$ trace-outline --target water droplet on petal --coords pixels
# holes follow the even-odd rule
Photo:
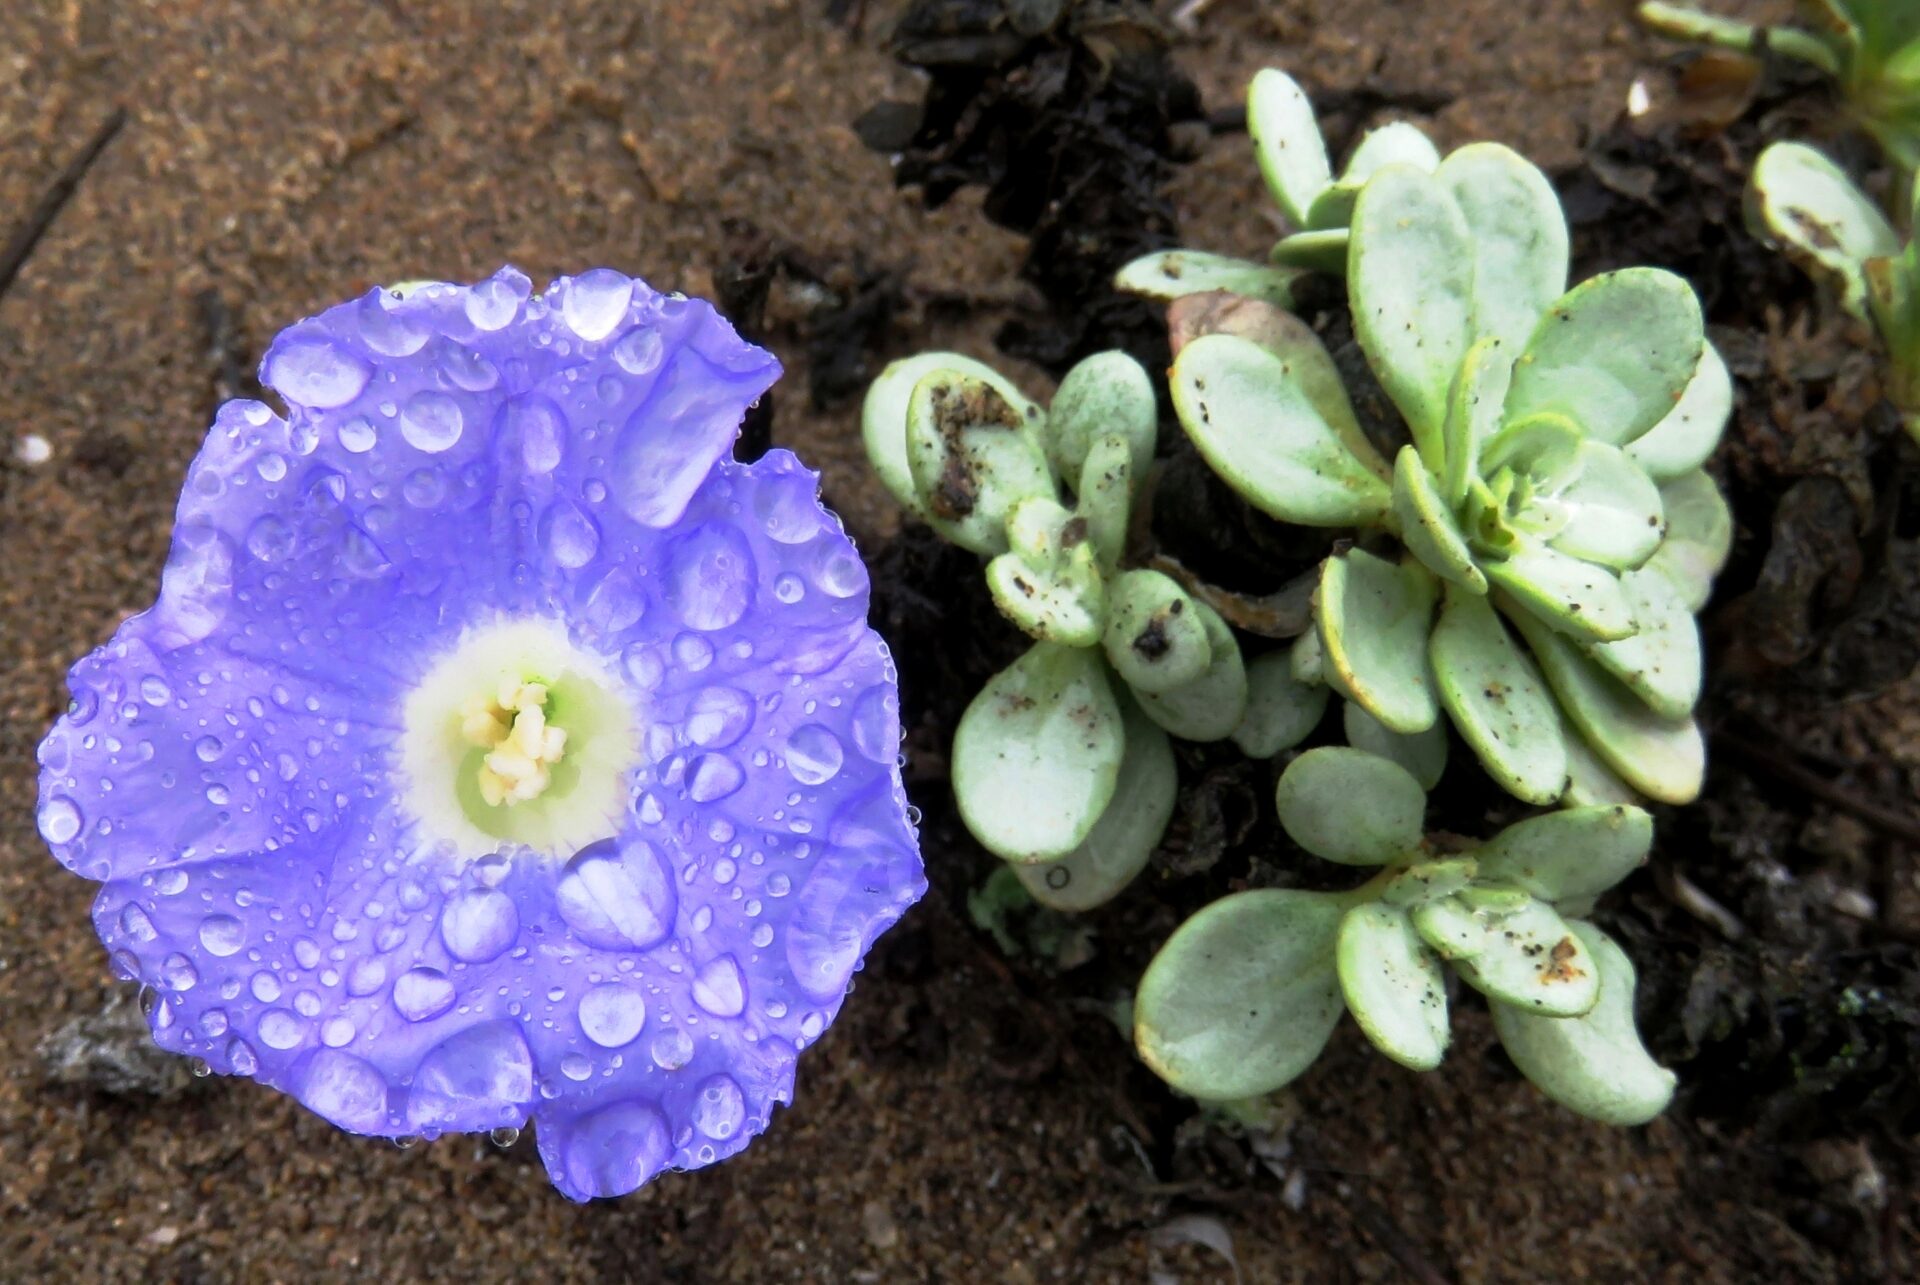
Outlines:
[[[496,1020],[469,1027],[449,1037],[425,1056],[416,1072],[407,1108],[407,1118],[414,1127],[474,1131],[524,1120],[525,1110],[534,1098],[532,1055],[522,1032],[513,1021]]]
[[[387,966],[379,959],[360,959],[349,969],[346,982],[347,994],[356,997],[363,997],[377,993],[384,986],[387,976]]]
[[[269,1047],[278,1050],[288,1050],[299,1044],[304,1034],[304,1023],[287,1009],[275,1008],[266,1011],[259,1019],[258,1034],[261,1041]]]
[[[123,909],[119,917],[119,930],[130,940],[137,943],[144,943],[154,940],[157,934],[150,918],[144,909],[136,903],[128,903]]]
[[[614,359],[621,368],[631,374],[642,375],[650,373],[659,367],[664,351],[663,339],[657,329],[634,329],[617,341],[613,349]]]
[[[899,753],[899,728],[895,695],[887,684],[876,684],[866,689],[856,700],[852,713],[851,729],[855,745],[861,754],[875,763],[891,764]]]
[[[588,1038],[601,1047],[612,1048],[622,1047],[635,1039],[644,1026],[646,1015],[646,1001],[636,990],[617,984],[602,984],[588,991],[580,1000],[578,1014],[581,1027]]]
[[[542,518],[542,542],[548,553],[559,566],[568,569],[577,569],[592,561],[600,545],[600,531],[594,520],[564,497],[555,500]]]
[[[421,391],[410,397],[401,412],[402,434],[411,445],[424,452],[439,453],[451,448],[459,439],[464,427],[463,415],[458,402],[448,394],[432,391]]]
[[[715,1016],[726,1017],[738,1016],[745,1008],[745,982],[738,964],[731,955],[713,959],[698,972],[692,986],[692,995],[701,1008]]]
[[[82,829],[82,815],[76,805],[69,799],[58,796],[51,796],[40,806],[37,817],[39,832],[49,844],[65,844],[74,839]]]
[[[563,919],[588,944],[613,949],[645,949],[664,938],[672,926],[678,898],[665,867],[652,846],[638,839],[619,841],[610,839],[585,847],[568,862],[555,889],[556,904]]]
[[[655,1063],[663,1069],[671,1071],[686,1065],[693,1056],[693,1043],[691,1037],[683,1030],[677,1027],[669,1027],[657,1034],[651,1042],[650,1054]]]
[[[431,334],[427,327],[405,312],[392,309],[401,301],[386,291],[375,291],[362,298],[357,311],[358,328],[361,340],[372,350],[387,356],[400,357],[409,356],[423,348]]]
[[[394,981],[393,1002],[396,1009],[410,1022],[427,1021],[448,1011],[454,1003],[455,989],[452,982],[444,973],[432,968],[417,967],[403,973]]]
[[[707,753],[696,758],[688,774],[687,795],[693,801],[699,803],[715,802],[731,795],[741,788],[745,779],[743,768],[722,753]]]
[[[579,1082],[588,1079],[592,1073],[592,1064],[588,1058],[578,1053],[568,1053],[561,1060],[561,1072],[569,1079]]]
[[[620,1102],[575,1121],[566,1143],[564,1172],[566,1185],[577,1198],[622,1195],[632,1191],[664,1169],[672,1153],[672,1140],[666,1120],[655,1107],[639,1102]]]
[[[513,944],[519,933],[519,917],[513,902],[507,895],[493,890],[477,889],[460,892],[448,899],[441,916],[440,932],[449,952],[457,959],[470,963],[485,963],[497,957]]]
[[[593,269],[578,275],[566,286],[561,312],[569,327],[584,340],[591,342],[604,339],[617,328],[625,315],[633,293],[633,282],[623,274],[607,269]]]
[[[307,1065],[296,1095],[306,1105],[324,1118],[347,1130],[362,1133],[379,1133],[387,1123],[387,1084],[380,1074],[372,1065],[357,1057],[329,1048],[315,1053]]]
[[[192,989],[199,982],[199,975],[192,961],[183,954],[173,952],[162,961],[155,979],[158,985],[176,992],[184,992]]]
[[[258,560],[270,563],[282,560],[292,552],[295,545],[295,535],[290,525],[277,515],[269,513],[258,518],[249,527],[245,541],[248,552]]]
[[[229,1043],[226,1054],[229,1065],[234,1075],[251,1076],[258,1071],[258,1059],[252,1049],[242,1040],[236,1037]]]
[[[226,957],[237,953],[246,942],[246,930],[240,920],[230,915],[216,914],[207,917],[199,926],[198,935],[201,945],[211,954],[218,957]]]
[[[360,357],[327,341],[310,339],[276,344],[264,362],[263,380],[291,402],[314,409],[337,407],[354,399],[366,387],[372,368]]]
[[[685,728],[686,737],[692,744],[711,749],[725,748],[737,742],[750,727],[753,719],[753,705],[746,693],[734,688],[717,686],[705,688],[695,695],[690,703]]]
[[[337,433],[341,446],[350,453],[360,454],[370,451],[377,442],[377,431],[371,422],[364,417],[356,416],[338,424]]]
[[[527,279],[510,269],[470,288],[465,294],[463,305],[467,318],[479,330],[489,332],[501,330],[513,321],[528,293]]]
[[[806,785],[819,785],[831,780],[840,771],[844,758],[843,746],[831,730],[817,722],[798,727],[789,738],[786,750],[787,768],[795,780]]]
[[[737,624],[751,604],[755,577],[754,559],[744,536],[733,527],[716,523],[705,525],[676,540],[669,555],[668,600],[689,627],[707,632]]]
[[[710,1077],[699,1086],[692,1114],[693,1123],[703,1134],[716,1139],[729,1138],[737,1132],[745,1117],[744,1095],[738,1083],[725,1073]]]

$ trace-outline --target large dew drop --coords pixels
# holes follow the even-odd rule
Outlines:
[[[450,979],[437,969],[418,967],[406,971],[396,979],[393,989],[393,1002],[396,1009],[410,1022],[426,1021],[443,1014],[453,1007],[455,989]]]
[[[382,1132],[387,1122],[387,1085],[377,1070],[360,1058],[330,1048],[317,1051],[308,1063],[301,1080],[297,1096],[310,1108],[327,1120],[351,1132],[367,1134]]]
[[[400,417],[402,433],[407,442],[423,452],[432,453],[444,452],[457,443],[463,431],[464,419],[459,403],[450,395],[435,391],[422,391],[413,395],[402,408]]]
[[[692,985],[692,996],[704,1011],[719,1017],[736,1017],[743,1011],[745,1006],[745,982],[738,964],[731,955],[715,958],[700,969]]]
[[[279,392],[290,402],[313,409],[334,408],[350,402],[365,388],[371,375],[371,367],[360,357],[324,340],[298,340],[275,346],[267,357],[263,372],[264,381]]]
[[[504,1020],[476,1024],[450,1037],[427,1054],[416,1072],[407,1109],[408,1122],[415,1127],[473,1132],[522,1121],[534,1095],[532,1056],[525,1039],[515,1022]]]
[[[457,959],[470,963],[484,963],[496,958],[512,944],[519,932],[518,913],[511,899],[498,891],[481,889],[461,892],[450,898],[443,909],[440,924],[441,935],[450,953]]]
[[[844,761],[844,750],[840,741],[830,729],[818,723],[810,723],[797,728],[789,739],[786,752],[787,768],[794,779],[803,785],[818,785],[827,782],[839,773]]]
[[[738,1131],[745,1118],[744,1095],[738,1083],[727,1074],[716,1074],[701,1083],[695,1101],[692,1116],[695,1127],[710,1138],[723,1139],[731,1137]]]
[[[597,986],[587,992],[580,1001],[578,1012],[581,1028],[588,1038],[601,1047],[620,1048],[637,1037],[644,1025],[646,1017],[646,1002],[638,992],[626,986],[611,983]]]
[[[567,325],[584,340],[592,342],[604,339],[616,329],[625,315],[632,296],[633,282],[625,276],[609,269],[593,269],[580,275],[567,284],[562,310]]]
[[[733,527],[709,523],[676,540],[670,554],[668,598],[674,610],[690,628],[705,632],[726,628],[738,622],[751,606],[755,573],[753,555],[743,535]]]
[[[624,842],[608,839],[584,848],[569,861],[556,887],[556,902],[562,918],[587,944],[612,949],[644,949],[662,941],[672,926],[678,899],[669,875],[655,850],[643,840],[631,839]]]
[[[665,1117],[653,1106],[638,1102],[617,1103],[574,1122],[565,1151],[565,1182],[581,1197],[622,1195],[633,1190],[664,1168],[672,1151],[670,1132]]]

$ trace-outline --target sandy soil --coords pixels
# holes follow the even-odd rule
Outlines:
[[[0,0],[0,236],[116,103],[129,117],[0,304],[0,455],[31,433],[52,445],[46,463],[0,462],[0,1043],[0,1277],[154,1280],[393,1279],[984,1281],[1230,1279],[1208,1250],[1161,1243],[1171,1219],[1211,1217],[1231,1235],[1245,1280],[1653,1280],[1832,1280],[1862,1268],[1859,1249],[1807,1225],[1801,1200],[1759,1185],[1773,1158],[1683,1119],[1624,1134],[1570,1119],[1502,1071],[1483,1020],[1464,1023],[1447,1070],[1421,1078],[1388,1066],[1347,1029],[1295,1094],[1302,1122],[1279,1176],[1250,1169],[1238,1144],[1168,1124],[1185,1111],[1137,1068],[1105,1020],[1040,996],[1032,974],[1010,972],[954,909],[984,861],[949,825],[929,829],[928,855],[942,889],[881,947],[835,1030],[804,1062],[797,1102],[743,1158],[596,1207],[574,1207],[550,1191],[529,1147],[455,1138],[408,1150],[346,1136],[252,1083],[195,1080],[150,1062],[62,1071],[40,1045],[77,1018],[128,1027],[86,916],[91,889],[47,859],[32,828],[32,747],[62,705],[64,667],[153,595],[179,480],[220,397],[234,393],[280,325],[386,280],[476,277],[509,260],[539,278],[602,262],[707,295],[750,227],[840,280],[864,263],[904,268],[911,294],[965,293],[979,302],[967,320],[934,322],[910,301],[893,347],[961,346],[985,356],[997,316],[1020,301],[1018,240],[987,226],[968,197],[922,214],[847,127],[872,102],[915,92],[881,47],[889,7],[876,2],[857,33],[828,22],[823,0],[503,0],[502,4]],[[1415,5],[1394,0],[1215,0],[1184,57],[1214,108],[1233,103],[1252,68],[1279,63],[1318,87],[1360,84],[1446,100],[1428,119],[1443,142],[1492,135],[1564,165],[1663,57],[1614,0]],[[894,521],[859,459],[854,406],[809,407],[798,297],[769,309],[792,378],[777,396],[774,436],[815,463],[857,530],[880,536]],[[1272,231],[1240,138],[1222,138],[1178,182],[1180,212],[1193,244],[1247,251]],[[1913,1250],[1909,1213],[1895,1202],[1892,1278]]]

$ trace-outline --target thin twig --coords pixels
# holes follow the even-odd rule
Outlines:
[[[1750,769],[1756,769],[1817,799],[1850,814],[1867,825],[1915,847],[1920,847],[1920,820],[1910,814],[1891,808],[1828,780],[1800,764],[1777,756],[1742,739],[1717,734],[1713,741],[1715,751],[1731,757]]]
[[[0,296],[4,296],[41,237],[52,223],[104,149],[125,124],[127,114],[124,106],[116,106],[79,153],[56,175],[0,252]]]

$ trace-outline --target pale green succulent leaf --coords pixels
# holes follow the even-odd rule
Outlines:
[[[1747,218],[1756,235],[1778,244],[1807,271],[1837,285],[1844,308],[1858,318],[1867,320],[1865,263],[1900,253],[1900,238],[1878,207],[1838,165],[1812,147],[1784,140],[1769,145],[1755,162],[1748,189]]]
[[[1039,643],[988,682],[963,714],[953,740],[951,778],[962,819],[979,843],[1005,860],[1020,862],[1056,860],[1071,853],[1089,834],[1112,798],[1125,746],[1121,713],[1096,651]]]
[[[1283,772],[1275,790],[1280,823],[1293,840],[1314,855],[1343,864],[1364,866],[1385,864],[1419,851],[1424,841],[1425,791],[1406,769],[1386,758],[1348,747],[1324,746],[1300,754]]]
[[[1465,218],[1473,244],[1473,317],[1475,338],[1497,337],[1509,353],[1518,353],[1550,306],[1566,289],[1569,249],[1568,231],[1558,197],[1543,173],[1513,150],[1497,143],[1474,143],[1453,151],[1437,169],[1436,177],[1453,197]]]
[[[1269,254],[1270,261],[1278,267],[1303,271],[1322,272],[1337,275],[1346,272],[1350,250],[1350,234],[1345,226],[1339,228],[1304,231],[1286,236],[1275,244]]]
[[[985,568],[989,590],[1002,615],[1035,640],[1087,648],[1099,642],[1106,612],[1104,587],[1091,544],[1082,544],[1065,561],[1039,570],[1011,552],[994,557]]]
[[[862,437],[871,467],[894,499],[911,512],[924,518],[907,455],[907,409],[916,385],[929,374],[941,371],[988,382],[1036,428],[1044,422],[1044,413],[999,372],[971,358],[948,352],[927,352],[894,361],[887,366],[869,388],[862,407]]]
[[[1376,171],[1390,164],[1404,164],[1431,174],[1439,165],[1440,157],[1433,144],[1416,126],[1403,122],[1392,122],[1368,133],[1354,151],[1340,177],[1321,192],[1309,209],[1306,227],[1315,231],[1347,229],[1358,194]]]
[[[1324,652],[1317,629],[1310,629],[1296,638],[1289,650],[1289,662],[1291,671],[1296,681],[1305,684],[1320,685],[1325,683],[1324,666]]]
[[[921,514],[943,538],[978,553],[991,557],[1007,549],[1006,523],[1016,505],[1031,497],[1053,498],[1058,492],[1032,421],[990,381],[941,370],[932,371],[915,385],[908,404],[906,423],[907,458]]]
[[[1261,888],[1218,899],[1182,924],[1151,961],[1142,977],[1134,1006],[1134,1043],[1142,1060],[1174,1089],[1205,1100],[1245,1099],[1279,1089],[1307,1069],[1324,1047],[1344,1007],[1336,974],[1336,942],[1345,903],[1333,894]]]
[[[1061,381],[1050,407],[1043,436],[1048,456],[1058,475],[1070,481],[1080,478],[1090,449],[1100,438],[1117,433],[1128,441],[1135,475],[1142,475],[1153,460],[1157,427],[1157,407],[1151,378],[1137,360],[1118,350],[1093,354],[1076,364]]]
[[[1542,318],[1514,367],[1504,418],[1510,423],[1545,412],[1566,416],[1595,441],[1623,447],[1638,438],[1671,413],[1695,372],[1705,340],[1700,304],[1691,287],[1680,277],[1657,268],[1628,268],[1594,277],[1561,296]]]
[[[1430,572],[1473,593],[1484,595],[1489,585],[1453,513],[1436,486],[1433,477],[1413,446],[1403,447],[1395,462],[1392,504],[1402,543]]]
[[[1255,74],[1248,93],[1247,122],[1260,172],[1278,204],[1297,228],[1308,227],[1307,214],[1314,200],[1332,180],[1331,165],[1314,111],[1302,88],[1292,78],[1277,70],[1265,69]]]
[[[1393,1061],[1415,1070],[1432,1070],[1441,1063],[1450,1040],[1445,981],[1438,956],[1419,938],[1404,911],[1378,903],[1366,903],[1350,909],[1341,922],[1337,945],[1337,971],[1345,1002],[1370,1041]]]
[[[1733,527],[1731,512],[1715,481],[1703,470],[1694,470],[1662,484],[1660,490],[1667,523],[1666,537],[1645,567],[1665,575],[1679,591],[1689,611],[1697,613],[1710,598],[1713,581],[1726,561],[1732,545]]]
[[[1698,700],[1703,680],[1702,652],[1698,625],[1679,588],[1658,568],[1645,567],[1623,574],[1621,581],[1639,628],[1632,636],[1618,641],[1589,646],[1588,656],[1632,691],[1656,713],[1672,720],[1689,716]]]
[[[1468,349],[1450,390],[1447,414],[1443,427],[1442,493],[1448,506],[1458,506],[1466,497],[1470,480],[1476,475],[1481,448],[1499,429],[1517,347],[1492,336],[1483,336]]]
[[[1391,730],[1405,735],[1420,732],[1433,725],[1437,712],[1427,665],[1425,644],[1431,625],[1438,582],[1415,562],[1391,562],[1357,549],[1328,558],[1323,565],[1315,615],[1324,656],[1323,673],[1327,682],[1349,699],[1359,703]]]
[[[1485,936],[1472,910],[1455,894],[1421,902],[1410,909],[1410,920],[1419,936],[1444,959],[1456,961],[1470,958],[1484,948]]]
[[[1293,674],[1292,649],[1268,652],[1247,663],[1248,699],[1245,713],[1231,737],[1248,757],[1268,759],[1304,740],[1322,720],[1330,692],[1322,683],[1301,681]]]
[[[1668,719],[1657,714],[1621,683],[1585,656],[1573,642],[1522,610],[1509,615],[1526,639],[1569,721],[1604,764],[1632,789],[1661,802],[1681,804],[1697,798],[1704,774],[1704,741],[1692,719]]]
[[[1532,616],[1560,632],[1586,643],[1611,641],[1631,635],[1636,627],[1630,604],[1614,570],[1567,555],[1524,534],[1518,537],[1511,553],[1505,559],[1484,561],[1483,567],[1490,582],[1507,593],[1523,609],[1519,614]]]
[[[1545,806],[1559,799],[1568,779],[1567,751],[1559,714],[1545,681],[1532,659],[1513,639],[1499,614],[1485,598],[1449,591],[1431,636],[1429,657],[1439,696],[1454,724],[1492,778],[1505,790],[1526,802]]]
[[[1436,177],[1402,164],[1382,168],[1364,188],[1354,210],[1348,258],[1348,282],[1355,334],[1381,384],[1405,418],[1421,456],[1433,470],[1442,469],[1442,432],[1455,375],[1472,341],[1473,242],[1458,203]]]
[[[1427,730],[1410,735],[1393,732],[1359,705],[1347,700],[1343,705],[1343,726],[1348,745],[1390,760],[1400,765],[1427,791],[1432,791],[1443,774],[1447,763],[1447,736],[1445,723],[1437,719]]]
[[[1194,339],[1176,357],[1170,380],[1173,405],[1185,430],[1213,470],[1257,507],[1279,519],[1314,526],[1370,525],[1379,521],[1390,500],[1390,487],[1349,449],[1285,361],[1259,345],[1233,335],[1217,334]]]
[[[1167,302],[1193,294],[1224,290],[1245,297],[1267,300],[1285,307],[1292,303],[1293,284],[1301,273],[1289,268],[1195,250],[1177,249],[1153,252],[1130,261],[1115,274],[1113,285],[1119,291]]]
[[[1482,938],[1476,951],[1456,963],[1463,977],[1489,997],[1532,1013],[1571,1018],[1592,1010],[1599,995],[1600,978],[1590,951],[1560,915],[1546,903],[1530,896],[1513,909],[1480,908],[1472,913]]]
[[[1471,857],[1459,857],[1415,863],[1396,873],[1380,892],[1379,900],[1386,904],[1409,910],[1436,901],[1452,897],[1470,885],[1478,872],[1478,863]]]
[[[1137,475],[1132,448],[1124,436],[1116,432],[1096,439],[1080,469],[1075,514],[1086,523],[1087,535],[1102,575],[1112,575],[1125,551]]]
[[[1646,861],[1653,837],[1652,817],[1639,807],[1612,805],[1567,808],[1519,822],[1506,828],[1475,852],[1481,879],[1508,883],[1550,903],[1587,900],[1619,883]]]
[[[1565,744],[1569,771],[1567,789],[1561,800],[1563,806],[1576,807],[1618,805],[1638,806],[1646,798],[1631,787],[1603,762],[1581,734],[1563,719]]]
[[[1204,629],[1209,655],[1207,667],[1197,679],[1162,691],[1134,690],[1144,714],[1169,732],[1184,739],[1203,742],[1224,739],[1233,733],[1244,715],[1248,698],[1248,681],[1241,653],[1231,629],[1213,608],[1198,599],[1189,599],[1191,612],[1198,615]]]
[[[1720,440],[1733,407],[1733,383],[1723,358],[1710,342],[1703,346],[1699,363],[1678,403],[1660,422],[1626,447],[1626,454],[1657,484],[1697,469],[1710,457]]]
[[[1212,664],[1212,651],[1205,622],[1194,601],[1177,582],[1160,572],[1137,568],[1120,574],[1113,582],[1103,643],[1109,661],[1122,679],[1137,692],[1167,692],[1201,680]]]
[[[1083,912],[1105,903],[1125,888],[1145,866],[1157,846],[1174,811],[1177,789],[1177,770],[1172,748],[1166,734],[1122,697],[1125,748],[1112,797],[1086,838],[1066,856],[1050,862],[1012,866],[1033,900],[1060,912]]]
[[[1578,1018],[1543,1017],[1501,1004],[1490,1005],[1495,1029],[1512,1062],[1551,1099],[1586,1117],[1617,1126],[1642,1125],[1661,1113],[1670,1102],[1676,1082],[1674,1074],[1654,1061],[1641,1040],[1634,1019],[1635,970],[1627,956],[1606,934],[1585,921],[1571,925],[1600,975],[1600,994],[1593,1008]]]
[[[1619,448],[1589,440],[1581,443],[1576,453],[1575,474],[1569,483],[1543,502],[1557,508],[1561,519],[1550,542],[1555,551],[1622,570],[1642,565],[1657,548],[1664,532],[1664,510],[1656,484]]]

